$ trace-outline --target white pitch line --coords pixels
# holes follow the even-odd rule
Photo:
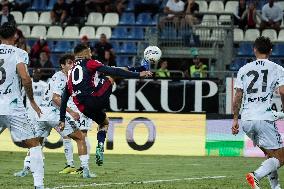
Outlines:
[[[172,179],[165,179],[157,180],[139,181],[127,182],[109,183],[98,183],[100,184],[94,183],[88,184],[76,185],[62,186],[51,188],[45,188],[48,189],[55,189],[72,188],[78,188],[87,187],[94,186],[92,187],[101,186],[105,186],[118,185],[122,185],[139,184],[143,184],[158,183],[167,182],[182,181],[195,180],[212,179],[217,179],[226,178],[226,176],[210,176],[206,177],[196,177],[190,178]]]

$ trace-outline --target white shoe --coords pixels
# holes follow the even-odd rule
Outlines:
[[[249,173],[246,175],[246,179],[248,183],[251,187],[253,189],[260,189],[259,180],[255,177],[254,173]]]
[[[92,178],[96,177],[96,174],[94,174],[90,173],[89,169],[85,167],[83,169],[83,178]]]
[[[24,177],[28,175],[29,171],[30,170],[28,170],[24,168],[24,169],[18,172],[14,173],[14,176],[19,177]]]

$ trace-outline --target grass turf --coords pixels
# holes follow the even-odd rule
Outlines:
[[[51,188],[63,186],[73,186],[74,188],[79,185],[89,185],[93,183],[101,184],[110,183],[123,183],[119,185],[112,184],[107,186],[87,186],[79,188],[118,188],[136,189],[149,188],[162,188],[167,189],[171,188],[192,189],[242,189],[249,188],[245,179],[245,174],[257,168],[263,160],[262,158],[225,157],[196,157],[174,156],[122,155],[105,155],[105,164],[99,168],[95,163],[93,155],[90,160],[91,171],[97,174],[97,178],[88,179],[84,179],[77,175],[62,175],[57,173],[64,167],[65,159],[63,153],[45,153],[45,187]],[[14,152],[0,152],[0,189],[25,189],[32,188],[33,182],[31,174],[24,178],[17,178],[13,176],[13,173],[21,169],[23,165],[23,160],[26,153]],[[213,179],[187,180],[181,180],[184,178],[198,178],[207,176],[226,176],[226,178]],[[171,179],[181,179],[176,181],[153,183],[135,183],[133,182],[160,180],[169,180]],[[284,169],[280,169],[279,174],[281,181],[281,185],[284,186]],[[262,179],[261,184],[262,188],[270,188],[267,179]],[[80,165],[76,154],[76,166]]]

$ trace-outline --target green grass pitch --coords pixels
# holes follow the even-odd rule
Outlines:
[[[144,188],[151,189],[155,188],[160,189],[168,189],[175,188],[186,189],[244,189],[249,188],[245,180],[245,174],[257,168],[264,159],[261,158],[225,157],[196,157],[174,156],[122,155],[105,155],[105,163],[102,167],[95,166],[94,156],[92,155],[90,163],[91,170],[97,174],[97,178],[88,179],[84,179],[77,175],[61,175],[57,173],[64,167],[65,158],[63,153],[45,153],[45,188],[79,188],[83,189],[94,188],[105,188],[110,189],[115,188],[140,189]],[[26,153],[12,152],[0,152],[0,189],[28,189],[33,188],[32,175],[22,178],[15,178],[12,173],[21,169],[23,165],[23,160]],[[270,188],[267,179],[262,179],[261,184],[262,188]],[[284,168],[279,170],[282,187],[284,185]],[[207,178],[205,177],[225,176],[220,178]],[[79,163],[76,153],[76,164],[78,167]]]

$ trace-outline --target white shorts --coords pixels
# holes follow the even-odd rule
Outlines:
[[[91,129],[93,123],[92,119],[91,119],[87,117],[82,113],[80,111],[80,120],[79,124],[77,121],[79,129],[82,130],[87,130],[87,131]]]
[[[283,147],[283,142],[280,133],[279,133],[274,121],[262,120],[254,120],[244,121],[243,119],[240,123],[241,127],[242,125],[243,130],[247,135],[253,142],[255,146],[261,147],[265,149],[278,149]]]
[[[7,127],[10,131],[12,139],[15,142],[20,142],[24,140],[35,138],[36,138],[36,133],[34,128],[36,128],[35,124],[37,123],[31,121],[31,120],[28,116],[25,109],[19,109],[16,115],[0,115],[0,119],[1,131],[0,133],[4,131]]]

